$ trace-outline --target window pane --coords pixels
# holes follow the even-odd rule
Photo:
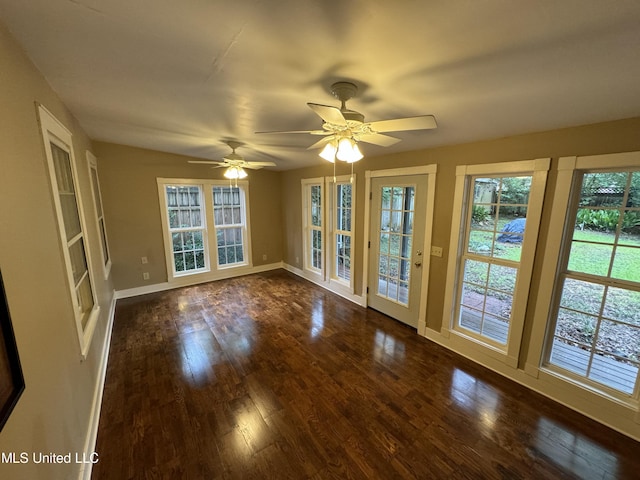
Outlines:
[[[193,270],[196,268],[195,263],[195,253],[192,251],[188,251],[184,253],[185,269],[188,270]]]
[[[618,246],[616,250],[611,275],[612,278],[636,282],[640,282],[640,247],[634,247]]]
[[[619,241],[620,244],[626,244],[640,246],[640,210],[625,210],[623,214],[623,219],[621,229],[621,235]],[[640,188],[639,190],[638,197],[640,197]]]
[[[640,315],[637,313],[640,312],[640,292],[621,288],[609,287],[603,312],[604,316],[612,319],[633,324],[640,327]]]
[[[391,234],[389,237],[390,243],[389,250],[391,255],[398,256],[400,255],[401,238],[402,236],[398,234]]]
[[[461,304],[467,306],[472,307],[481,311],[483,310],[485,297],[484,295],[485,289],[476,285],[471,284],[464,282],[462,289]]]
[[[611,172],[609,173],[588,173],[584,175],[582,183],[580,198],[580,206],[601,206],[618,207],[622,206],[622,201],[627,181],[628,175],[626,172]]]
[[[92,288],[89,275],[86,275],[76,289],[79,308],[82,314],[81,319],[81,324],[83,331],[85,328],[89,318],[89,314],[93,308],[94,304],[92,292]]]
[[[174,252],[181,251],[182,249],[182,234],[180,233],[173,233],[172,236],[172,240],[173,250]]]
[[[631,180],[630,189],[627,202],[627,207],[640,207],[640,171],[632,173]]]
[[[574,241],[571,245],[571,249],[568,266],[569,270],[577,272],[591,274],[601,276],[608,276],[609,267],[612,259],[613,245],[607,245]]]
[[[597,325],[598,317],[581,312],[560,307],[558,315],[558,321],[556,331],[556,336],[564,339],[568,339],[579,343],[587,348],[592,344]]]
[[[381,213],[381,230],[384,231],[391,231],[391,212],[387,210],[382,210]]]
[[[581,375],[586,375],[589,362],[589,351],[582,346],[572,341],[559,338],[555,338],[552,344],[552,348],[550,358],[550,362],[572,372]]]
[[[514,293],[517,274],[517,269],[512,267],[503,266],[493,264],[490,268],[490,272],[488,286],[497,290],[510,293]]]
[[[597,284],[579,280],[567,278],[564,282],[560,304],[560,306],[591,314],[598,315],[601,307],[604,294],[604,286]]]
[[[103,248],[105,264],[108,262],[109,258],[109,253],[107,244],[106,231],[104,223],[104,219],[101,218],[99,221],[100,234],[101,238],[102,248]]]
[[[491,255],[493,248],[493,234],[489,232],[477,230],[470,230],[469,241],[467,250],[469,253],[473,253],[481,255]]]
[[[87,266],[83,240],[84,239],[80,238],[69,247],[69,253],[73,277],[75,286],[80,280],[87,272]]]
[[[196,268],[203,268],[205,267],[205,263],[204,252],[201,250],[197,251],[196,252]]]
[[[95,168],[91,167],[89,168],[93,190],[93,195],[97,213],[98,217],[102,217],[102,205],[101,201],[98,181],[97,172]]]
[[[392,188],[390,187],[382,187],[381,191],[382,205],[382,209],[390,210],[391,206],[391,202]]]
[[[174,253],[174,263],[176,272],[181,272],[185,270],[184,254],[182,253]]]
[[[499,190],[499,203],[502,205],[510,205],[512,209],[510,212],[511,215],[516,215],[520,214],[517,206],[525,206],[528,204],[532,178],[531,176],[523,176],[521,177],[505,177],[501,179]]]
[[[507,341],[508,335],[509,323],[507,319],[494,316],[489,314],[485,314],[482,323],[482,327],[481,334],[486,337],[491,339],[501,344],[505,345]]]
[[[474,284],[484,286],[487,282],[487,278],[489,267],[489,263],[474,260],[466,259],[465,262],[464,277],[464,281],[474,283]]]

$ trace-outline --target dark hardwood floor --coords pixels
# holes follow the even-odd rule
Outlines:
[[[118,301],[97,442],[99,461],[93,468],[93,479],[441,479],[550,479],[555,478],[640,479],[640,444],[487,370],[417,335],[415,331],[377,312],[356,305],[281,270]]]

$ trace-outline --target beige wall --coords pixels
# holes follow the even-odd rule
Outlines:
[[[168,282],[167,277],[157,183],[156,178],[218,179],[225,180],[223,176],[224,169],[214,169],[206,165],[188,164],[190,157],[107,143],[95,142],[95,151],[100,163],[100,178],[105,210],[105,217],[113,261],[113,274],[116,291]],[[276,172],[264,170],[251,170],[249,174],[249,206],[253,265],[257,266],[280,262],[282,258],[280,175]],[[142,271],[150,273],[149,281],[143,280]],[[142,266],[141,259],[145,255],[149,263]]]
[[[0,435],[0,452],[82,452],[89,427],[93,396],[99,374],[100,356],[105,336],[113,289],[110,279],[106,282],[100,269],[94,276],[101,310],[88,358],[82,363],[71,302],[69,297],[42,139],[39,127],[35,102],[41,103],[73,133],[73,143],[79,180],[79,191],[87,212],[92,212],[93,206],[85,151],[91,149],[91,142],[65,107],[2,24],[0,24],[0,106],[0,129],[3,139],[0,143],[0,205],[0,223],[2,230],[0,237],[0,263],[26,385],[26,389]],[[69,478],[76,476],[79,465],[72,464],[16,465],[0,463],[0,478],[12,479]],[[95,266],[99,268],[101,264],[96,222],[93,215],[87,215],[86,232],[89,252]]]

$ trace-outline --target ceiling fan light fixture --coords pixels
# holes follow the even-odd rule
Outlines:
[[[224,177],[230,179],[243,179],[247,177],[248,176],[244,169],[242,167],[236,166],[232,166],[228,168],[227,168],[225,172],[224,173]]]
[[[338,144],[336,156],[337,159],[348,163],[352,163],[357,161],[363,158],[363,155],[359,149],[355,141],[351,138],[342,138]]]
[[[335,163],[335,160],[337,151],[337,147],[335,146],[333,142],[329,143],[327,143],[320,153],[319,156],[324,159],[332,163]]]

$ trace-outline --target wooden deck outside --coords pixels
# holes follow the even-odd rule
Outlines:
[[[590,352],[573,345],[572,346],[555,338],[551,354],[550,363],[554,365],[587,377],[592,380],[629,394],[633,393],[638,373],[638,367],[610,358],[597,354],[593,356],[593,360],[588,374]],[[460,325],[476,333],[480,334],[506,345],[508,333],[508,323],[485,317],[483,322],[480,316],[471,310],[464,309],[461,316]]]

